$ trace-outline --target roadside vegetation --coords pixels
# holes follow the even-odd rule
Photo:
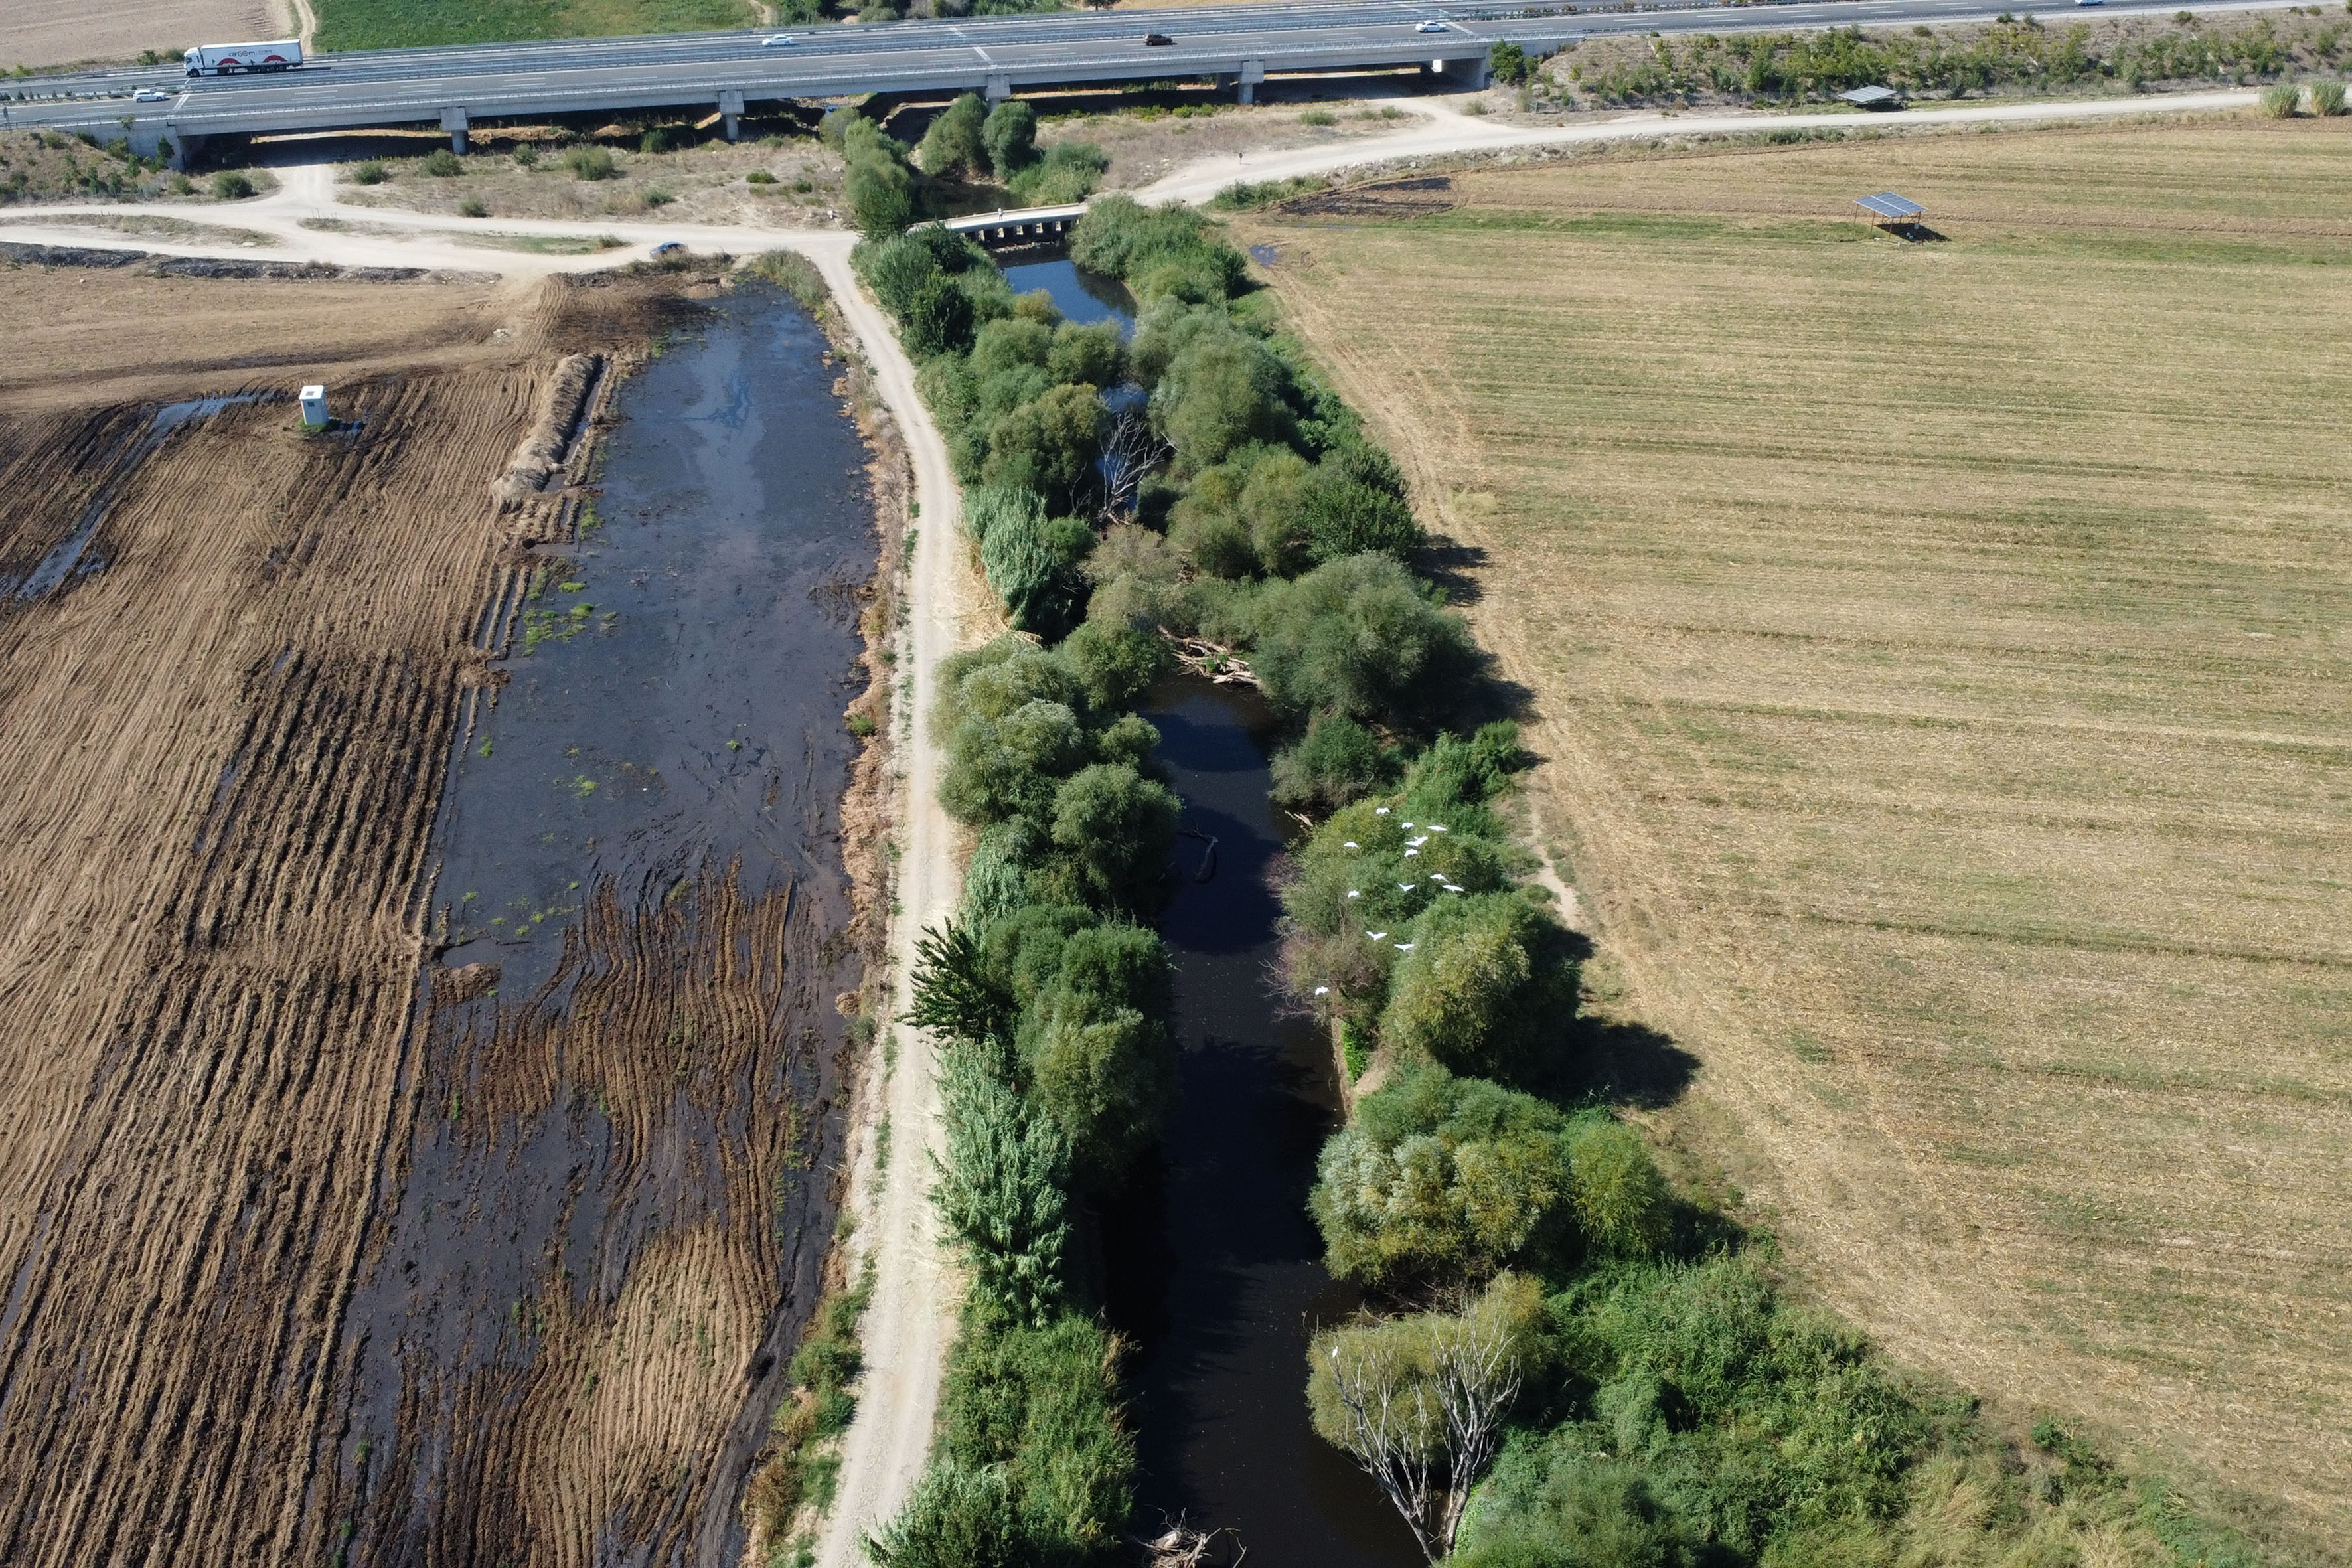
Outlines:
[[[1921,98],[1960,99],[1973,94],[2091,92],[2263,83],[2307,75],[2339,73],[2352,58],[2352,17],[2340,6],[2313,6],[2245,15],[2159,16],[2051,22],[2024,12],[1982,25],[1663,37],[1598,37],[1543,60],[1530,60],[1507,46],[1496,62],[1497,81],[1518,89],[1521,108],[1556,110],[1597,107],[1808,102],[1876,83]]]
[[[209,196],[228,201],[274,187],[274,178],[259,171],[233,171],[241,184],[216,191],[211,177],[200,182],[169,170],[167,158],[148,159],[132,153],[124,141],[101,142],[93,137],[47,131],[0,131],[0,205],[48,202],[132,202]]]
[[[2330,774],[2343,665],[2306,655],[2331,622],[2337,543],[2343,463],[2305,443],[2336,420],[2343,370],[2303,371],[2304,324],[2344,310],[2341,120],[2194,123],[1699,153],[1455,174],[1437,213],[1350,209],[1346,228],[1247,220],[1286,306],[1348,387],[1364,391],[1479,573],[1481,627],[1549,718],[1528,740],[1559,763],[1533,777],[1553,861],[1611,921],[1581,978],[1592,1043],[1528,1058],[1510,1026],[1537,1008],[1422,1005],[1431,854],[1470,908],[1508,858],[1461,849],[1466,811],[1412,772],[1339,808],[1297,858],[1292,972],[1338,1012],[1366,1089],[1316,1199],[1331,1259],[1433,1337],[1330,1341],[1413,1398],[1443,1389],[1438,1349],[1474,1338],[1462,1301],[1523,1326],[1526,1357],[1490,1479],[1460,1526],[1464,1561],[2070,1562],[2325,1561],[2343,1516],[2338,1277],[2234,1257],[2247,1244],[2332,1252],[2343,1240],[2310,1085],[2337,1080],[2345,874]],[[1577,1136],[1605,1107],[1576,1091],[1580,1050],[1670,1052],[1670,1028],[1708,1066],[1696,1093],[1642,1113],[1685,1177],[1644,1243],[1607,1240],[1582,1207]],[[1937,1367],[2000,1404],[1990,1416],[1901,1374],[1838,1323],[1778,1294],[1775,1254],[1696,1205],[1696,1192],[1741,1189],[1783,1234],[1811,1300],[1855,1303],[1905,1363]],[[1914,247],[1837,219],[1854,192],[1892,186],[1928,204],[1937,238]],[[1442,971],[1531,986],[1537,962],[1474,960],[1448,907]],[[2204,1523],[2160,1474],[2260,1539],[2262,1552]],[[1629,1543],[1576,1557],[1541,1544],[1548,1531]],[[1455,1099],[1466,1074],[1527,1099]],[[1455,1025],[1483,1014],[1502,1023],[1471,1050]],[[1347,1437],[1348,1408],[1326,1385],[1326,1427]]]

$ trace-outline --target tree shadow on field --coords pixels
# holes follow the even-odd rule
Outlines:
[[[1432,534],[1413,563],[1422,574],[1440,587],[1449,606],[1458,608],[1479,603],[1484,597],[1483,586],[1475,574],[1488,564],[1489,553],[1482,547],[1463,544],[1447,536]]]
[[[1699,1066],[1698,1059],[1664,1034],[1643,1025],[1587,1016],[1578,1018],[1570,1027],[1557,1091],[1562,1101],[1622,1105],[1647,1110],[1661,1110],[1677,1101],[1687,1089]]]

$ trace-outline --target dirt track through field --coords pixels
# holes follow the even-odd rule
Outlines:
[[[751,894],[716,866],[649,910],[592,889],[553,988],[485,1005],[472,976],[432,964],[425,924],[436,808],[460,717],[495,679],[472,641],[519,539],[544,535],[571,500],[549,495],[502,510],[491,489],[537,415],[561,345],[626,351],[664,316],[651,286],[552,284],[497,350],[452,364],[441,326],[420,321],[421,368],[337,384],[336,413],[358,429],[306,437],[285,398],[230,404],[183,424],[126,476],[121,461],[150,429],[154,405],[22,408],[0,424],[0,1016],[7,1026],[0,1108],[0,1560],[15,1564],[330,1562],[588,1563],[635,1552],[719,1562],[734,1538],[735,1481],[764,1432],[753,1389],[790,1349],[787,1271],[809,1284],[829,1215],[811,1019],[829,1021],[842,949],[838,901],[789,884]],[[457,1168],[472,1195],[385,1251],[385,1227],[411,1184]],[[465,1314],[402,1294],[419,1256],[456,1271],[504,1325],[485,1336]],[[37,575],[113,484],[75,570]],[[354,1373],[371,1348],[401,1369],[388,1393]],[[515,1168],[554,1150],[554,1182],[514,1184]],[[394,313],[421,296],[393,289],[375,306]]]

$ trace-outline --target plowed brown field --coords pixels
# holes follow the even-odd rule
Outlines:
[[[530,300],[436,286],[173,284],[25,271],[9,278],[0,417],[0,1560],[13,1564],[585,1562],[719,1556],[798,1304],[810,1300],[826,1226],[832,999],[843,963],[838,899],[742,896],[722,868],[651,913],[593,898],[551,986],[484,1006],[466,977],[435,965],[425,926],[435,806],[468,694],[495,683],[473,638],[524,540],[559,529],[569,500],[539,495],[502,510],[491,489],[540,408],[561,351],[630,353],[679,305],[655,283],[552,284]],[[61,312],[103,323],[82,345],[96,385],[134,374],[175,395],[284,385],[341,359],[334,409],[358,431],[305,437],[287,400],[236,404],[183,425],[128,468],[156,409],[29,384],[22,368]],[[306,353],[300,374],[236,368],[234,347],[171,373],[136,371],[141,344],[170,338],[165,287],[212,320],[289,323],[270,357]],[[75,571],[30,598],[15,590],[102,496],[105,511]],[[420,1189],[450,1212],[403,1213]]]

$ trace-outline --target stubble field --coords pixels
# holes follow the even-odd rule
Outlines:
[[[1601,1003],[1669,1034],[1705,1063],[1696,1089],[1660,1131],[1736,1182],[1812,1285],[1907,1358],[2025,1413],[2077,1412],[2158,1461],[2248,1494],[2311,1556],[2338,1558],[2352,1510],[2352,777],[2349,528],[2352,269],[2352,134],[2339,122],[2235,122],[1714,149],[1482,172],[1253,218],[1243,237],[1276,247],[1268,277],[1316,353],[1381,424],[1457,543],[1480,635],[1531,697],[1538,825],[1598,922]],[[1847,222],[1853,196],[1890,187],[1926,204],[1938,239],[1909,246]]]
[[[293,35],[293,5],[285,0],[83,0],[68,7],[22,4],[0,7],[0,68],[58,67],[88,61],[128,61],[151,49],[173,55],[194,44]]]

